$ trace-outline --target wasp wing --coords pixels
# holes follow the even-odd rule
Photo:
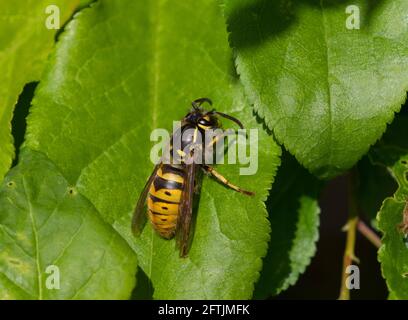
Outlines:
[[[144,188],[142,192],[139,197],[139,199],[133,214],[132,223],[132,229],[133,233],[137,236],[139,235],[146,219],[145,205],[148,194],[149,189],[151,184],[155,178],[158,170],[161,164],[171,160],[170,152],[172,149],[172,141],[180,135],[183,129],[180,126],[171,137],[164,151],[164,155],[159,162],[155,167]]]
[[[189,249],[192,217],[193,201],[195,179],[197,168],[196,164],[193,163],[186,165],[186,170],[185,185],[184,185],[182,198],[180,203],[179,216],[176,229],[176,234],[177,242],[180,252],[180,257],[186,257]]]
[[[155,166],[155,167],[152,174],[151,175],[145,185],[140,195],[135,209],[134,212],[132,220],[132,229],[133,233],[137,236],[140,235],[143,226],[146,219],[146,214],[145,207],[146,199],[148,195],[149,188],[157,174],[157,172],[160,166],[160,163]]]

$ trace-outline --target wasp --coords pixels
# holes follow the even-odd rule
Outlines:
[[[189,248],[193,210],[193,195],[198,193],[198,174],[200,170],[216,179],[222,184],[236,191],[246,195],[251,195],[255,193],[244,190],[230,182],[210,165],[193,161],[194,154],[199,148],[204,151],[218,141],[226,136],[231,129],[225,131],[220,128],[219,116],[235,122],[241,129],[245,128],[239,120],[229,115],[214,110],[206,111],[200,107],[204,103],[213,104],[209,98],[201,98],[193,101],[191,111],[182,119],[180,128],[174,132],[169,142],[169,147],[172,152],[177,138],[181,143],[175,151],[171,153],[169,161],[163,161],[163,157],[155,167],[151,175],[143,188],[136,206],[132,220],[132,231],[137,237],[140,233],[146,217],[146,213],[155,231],[162,237],[166,239],[172,239],[175,235],[180,252],[180,257],[187,257]],[[197,134],[205,135],[206,130],[221,129],[222,134],[214,136],[209,142],[197,140]],[[147,210],[144,208],[147,202]]]

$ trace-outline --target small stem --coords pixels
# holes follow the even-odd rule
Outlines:
[[[359,232],[375,246],[375,247],[380,248],[381,244],[381,240],[379,236],[362,221],[359,221],[357,227]]]
[[[358,212],[357,205],[354,192],[356,177],[356,172],[353,170],[349,175],[348,200],[348,206],[349,210],[347,223],[343,229],[343,230],[347,232],[346,244],[343,259],[343,265],[341,285],[339,300],[350,300],[350,293],[347,287],[346,283],[348,275],[346,271],[348,266],[350,266],[354,261],[358,263],[360,261],[356,258],[355,253],[356,232],[359,219],[358,218]]]
[[[342,279],[339,300],[350,300],[350,294],[349,290],[346,285],[346,282],[348,275],[346,271],[348,266],[350,266],[354,261],[359,262],[355,255],[354,250],[355,246],[356,234],[356,230],[358,222],[358,217],[354,216],[355,217],[350,217],[345,227],[347,231],[347,237],[345,250],[343,258],[343,262]]]

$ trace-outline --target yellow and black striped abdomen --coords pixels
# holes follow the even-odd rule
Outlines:
[[[178,165],[162,164],[158,170],[157,174],[150,187],[147,201],[148,213],[149,218],[156,231],[163,237],[169,239],[173,237],[175,233],[177,221],[179,214],[180,203],[182,196],[185,175],[182,165]]]

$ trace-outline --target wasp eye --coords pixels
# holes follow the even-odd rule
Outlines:
[[[198,123],[202,125],[203,125],[207,126],[211,124],[210,121],[207,120],[203,118],[199,119]]]

